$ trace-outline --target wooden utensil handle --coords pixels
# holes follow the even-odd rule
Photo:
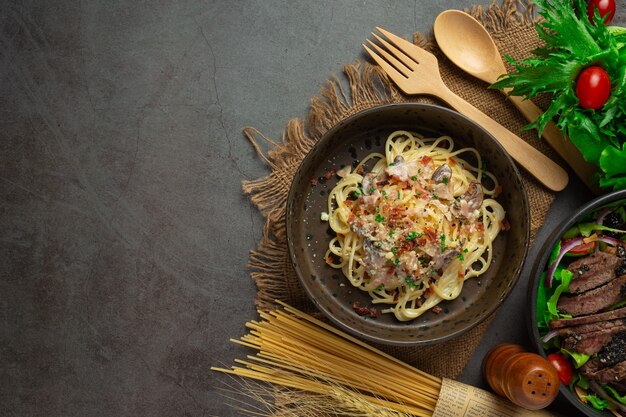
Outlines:
[[[553,161],[539,151],[472,105],[448,89],[444,91],[438,91],[438,95],[452,107],[457,111],[473,120],[484,128],[494,136],[501,144],[513,159],[516,161],[538,180],[548,188],[554,191],[561,191],[566,187],[569,179],[566,171]]]
[[[589,188],[597,194],[601,192],[591,179],[593,175],[598,172],[597,167],[585,161],[580,152],[571,141],[566,139],[559,128],[551,120],[543,130],[542,136],[555,151],[571,166],[574,171]],[[533,122],[544,112],[530,100],[525,100],[519,96],[508,96],[511,102],[529,122]],[[507,89],[502,92],[508,93]]]

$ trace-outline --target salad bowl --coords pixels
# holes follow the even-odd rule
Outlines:
[[[613,371],[611,361],[618,360],[615,347],[623,346],[619,330],[607,332],[606,328],[622,320],[620,315],[624,310],[624,287],[619,279],[626,280],[626,255],[624,251],[626,234],[616,230],[626,229],[626,189],[601,196],[582,206],[560,224],[545,241],[533,265],[528,295],[529,312],[528,317],[529,332],[536,351],[550,361],[558,369],[561,380],[560,396],[587,417],[615,416],[607,407],[614,408],[626,416],[626,408],[610,391],[614,389],[607,380]],[[623,397],[623,393],[616,391],[617,397]]]

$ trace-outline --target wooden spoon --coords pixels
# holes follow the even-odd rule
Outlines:
[[[495,43],[482,24],[467,13],[457,10],[448,10],[439,14],[434,23],[434,35],[441,50],[454,64],[469,74],[490,84],[496,82],[499,76],[507,72],[503,61]],[[591,181],[592,175],[598,171],[597,167],[586,162],[579,151],[572,142],[565,138],[560,130],[553,122],[549,122],[541,134],[548,143],[572,168],[585,184],[596,193],[600,192],[596,185]],[[508,96],[510,100],[529,121],[534,121],[544,112],[532,102],[518,96]],[[511,89],[504,89],[503,93],[507,94]]]

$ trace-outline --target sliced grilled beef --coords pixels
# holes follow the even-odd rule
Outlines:
[[[613,320],[622,318],[626,318],[626,306],[618,309],[609,311],[607,312],[577,317],[575,318],[554,320],[550,322],[550,327],[553,329],[558,329],[600,322]]]
[[[614,304],[623,299],[626,295],[626,275],[623,275],[602,286],[592,290],[587,291],[581,294],[570,296],[561,296],[557,304],[557,308],[562,312],[574,316],[580,316],[595,313]]]
[[[615,270],[621,263],[621,259],[614,255],[604,252],[599,251],[587,256],[581,258],[573,262],[568,266],[568,270],[572,272],[573,276],[569,288],[569,292],[577,294],[603,285],[615,278]]]
[[[619,381],[626,379],[626,361],[619,362],[613,366],[602,368],[598,367],[598,359],[593,359],[586,363],[581,369],[581,373],[590,379],[603,383],[607,383]]]
[[[621,319],[605,322],[600,322],[563,329],[560,333],[568,335],[563,339],[563,347],[570,350],[591,355],[598,352],[616,335],[626,331],[626,321]]]
[[[613,336],[610,342],[605,345],[597,354],[595,358],[589,361],[581,368],[581,372],[586,376],[601,383],[606,383],[618,381],[626,379],[626,331]]]

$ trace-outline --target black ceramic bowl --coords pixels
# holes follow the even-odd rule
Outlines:
[[[538,328],[537,315],[537,299],[538,287],[542,282],[541,277],[543,272],[547,269],[549,258],[553,248],[563,235],[569,229],[590,213],[607,205],[622,200],[626,203],[626,190],[621,190],[604,195],[593,200],[579,208],[575,213],[565,220],[553,231],[542,245],[538,258],[534,262],[531,274],[531,283],[529,287],[528,298],[530,309],[528,316],[529,330],[531,338],[538,353],[545,357],[547,354],[543,347]],[[561,395],[571,404],[586,416],[595,417],[611,417],[614,415],[608,411],[604,412],[596,410],[591,407],[584,404],[579,400],[574,392],[570,391],[568,387],[561,385],[560,390]]]
[[[345,330],[370,341],[398,345],[415,345],[441,342],[466,332],[491,314],[504,300],[517,280],[526,255],[529,241],[529,211],[527,199],[518,169],[498,142],[482,128],[464,116],[445,108],[428,104],[404,103],[386,105],[366,110],[348,118],[328,131],[306,156],[296,174],[288,196],[286,219],[288,245],[293,268],[314,304],[332,321]],[[325,182],[322,176],[328,169],[353,164],[372,152],[383,152],[385,141],[390,133],[400,129],[415,131],[431,137],[446,135],[453,137],[457,148],[469,146],[477,148],[489,169],[498,179],[504,190],[497,199],[505,209],[512,228],[508,231],[500,233],[493,245],[493,263],[485,274],[467,281],[460,296],[456,300],[440,303],[443,312],[436,314],[430,311],[411,321],[400,322],[391,314],[383,314],[375,319],[359,316],[351,306],[356,300],[365,306],[371,306],[371,299],[367,293],[351,286],[340,270],[336,270],[325,264],[324,259],[328,244],[333,235],[328,223],[320,220],[321,213],[328,211],[327,203],[328,193],[339,180],[335,177]],[[319,182],[314,187],[310,180],[319,178]]]

